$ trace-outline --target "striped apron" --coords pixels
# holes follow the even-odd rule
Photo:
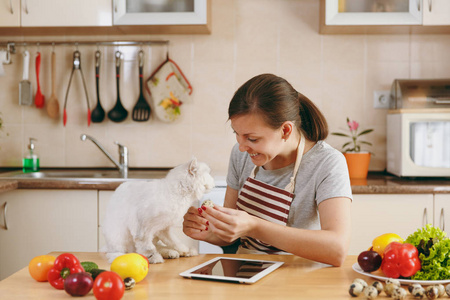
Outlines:
[[[255,166],[240,191],[237,202],[237,209],[245,211],[249,214],[274,223],[286,226],[291,204],[294,197],[295,181],[296,175],[299,168],[305,146],[305,138],[301,134],[301,138],[297,151],[297,157],[295,162],[293,174],[288,185],[283,189],[271,185],[255,179],[255,175],[259,167]],[[241,244],[238,249],[237,253],[246,253],[259,254],[263,253],[272,254],[288,254],[288,253],[252,237],[241,237]]]

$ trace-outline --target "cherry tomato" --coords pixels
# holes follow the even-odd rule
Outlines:
[[[121,277],[117,273],[110,271],[101,272],[97,277],[94,282],[93,291],[95,297],[99,300],[117,300],[121,299],[124,293],[125,289],[124,283]]]
[[[37,256],[32,259],[29,263],[28,268],[30,274],[32,278],[39,282],[43,282],[48,281],[47,276],[49,270],[53,267],[56,257],[49,255],[40,255],[42,256]]]

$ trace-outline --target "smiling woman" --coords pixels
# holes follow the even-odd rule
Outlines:
[[[204,207],[200,209],[190,208],[185,216],[184,231],[190,237],[223,246],[240,240],[239,253],[293,254],[313,260],[338,266],[342,264],[348,249],[350,230],[350,205],[352,196],[346,162],[342,154],[323,141],[328,135],[327,121],[312,101],[297,91],[284,79],[271,74],[263,74],[254,77],[245,83],[237,90],[230,103],[228,112],[231,126],[235,133],[237,142],[232,151],[230,159],[224,207]]]

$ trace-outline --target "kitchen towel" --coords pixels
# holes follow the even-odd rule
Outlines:
[[[7,62],[7,51],[3,50],[0,50],[0,76],[4,76],[5,74],[3,64]]]

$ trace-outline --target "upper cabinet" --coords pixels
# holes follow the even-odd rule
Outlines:
[[[321,33],[361,33],[370,32],[374,33],[386,31],[394,32],[403,30],[408,31],[412,28],[424,28],[427,26],[446,25],[450,25],[450,0],[367,0],[363,1],[357,0],[321,0]]]
[[[21,26],[26,27],[45,27],[96,26],[112,26],[112,13],[111,0],[42,0],[38,1],[30,0],[22,0],[21,9]]]
[[[211,0],[38,0],[0,0],[0,35],[49,35],[54,34],[75,35],[104,34],[108,35],[119,34],[174,34],[211,33]]]
[[[114,16],[113,21],[114,25],[196,25],[207,24],[207,0],[160,0],[156,1],[146,0],[137,1],[131,0],[114,0]]]
[[[15,27],[20,26],[20,0],[0,0],[0,26],[5,27]]]

